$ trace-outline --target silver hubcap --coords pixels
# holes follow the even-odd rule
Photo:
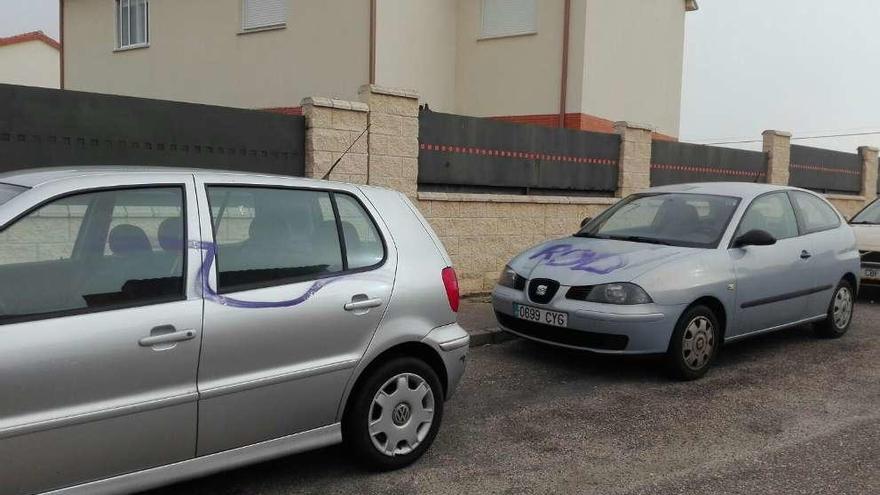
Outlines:
[[[715,345],[715,339],[714,328],[710,320],[703,316],[699,316],[690,321],[683,334],[682,351],[684,361],[689,368],[694,370],[698,370],[705,367],[712,355]]]
[[[850,289],[843,287],[836,292],[833,303],[833,312],[832,312],[834,324],[838,329],[844,329],[849,323],[853,309],[852,295]]]
[[[369,433],[374,446],[382,453],[389,456],[404,455],[413,451],[425,438],[430,430],[434,416],[434,397],[430,387],[424,379],[417,375],[409,373],[403,373],[388,379],[375,396],[370,409],[369,422]]]

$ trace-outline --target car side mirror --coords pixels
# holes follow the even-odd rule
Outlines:
[[[581,221],[580,226],[582,228],[592,220],[592,217],[586,217]]]
[[[753,229],[743,234],[734,241],[734,247],[739,248],[749,246],[763,246],[774,245],[777,241],[773,235],[766,231],[758,229]]]

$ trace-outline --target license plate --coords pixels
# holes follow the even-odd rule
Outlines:
[[[517,318],[525,320],[544,324],[559,327],[567,327],[567,313],[546,310],[534,307],[518,304],[514,304],[514,313]]]
[[[863,268],[862,271],[862,276],[863,278],[874,279],[880,278],[880,269],[867,268]]]

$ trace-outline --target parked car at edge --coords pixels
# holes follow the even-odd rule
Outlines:
[[[358,458],[377,470],[401,467],[418,459],[437,435],[445,404],[461,378],[470,337],[456,322],[458,287],[448,254],[421,215],[402,194],[382,189],[285,177],[179,169],[86,168],[74,170],[45,169],[0,174],[0,438],[0,492],[6,495],[46,492],[95,494],[137,491],[202,474],[345,441]]]
[[[588,223],[575,235],[539,244],[514,258],[504,270],[493,294],[493,307],[503,330],[547,344],[614,354],[665,354],[670,370],[680,379],[694,379],[704,375],[714,360],[722,343],[813,321],[821,336],[841,337],[850,326],[859,279],[859,257],[852,229],[826,199],[806,190],[760,184],[736,183],[708,183],[658,187],[627,197]]]
[[[880,287],[880,200],[875,200],[851,219],[850,223],[856,235],[857,245],[861,255],[861,278],[863,286]]]

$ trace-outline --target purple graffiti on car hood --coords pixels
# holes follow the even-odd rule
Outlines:
[[[189,247],[205,251],[205,256],[198,272],[195,284],[197,289],[205,299],[230,307],[253,309],[276,308],[294,307],[305,302],[313,296],[324,287],[332,283],[342,280],[344,276],[331,277],[315,281],[304,293],[291,299],[276,301],[248,301],[234,298],[220,294],[210,286],[209,279],[210,271],[216,258],[216,245],[210,242],[192,241]]]
[[[676,259],[698,253],[700,249],[603,239],[570,237],[547,242],[529,249],[515,258],[510,264],[515,271],[526,278],[548,278],[556,280],[565,285],[582,285],[625,281],[629,281],[653,268]]]

